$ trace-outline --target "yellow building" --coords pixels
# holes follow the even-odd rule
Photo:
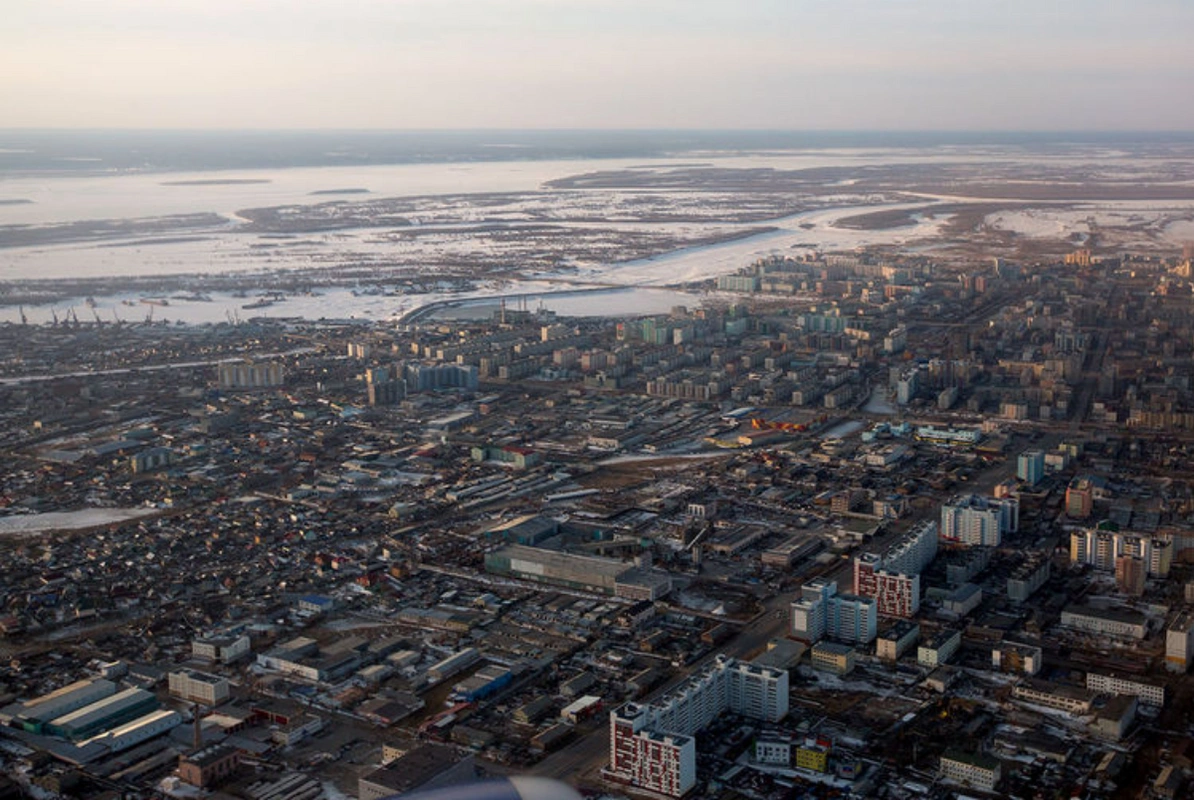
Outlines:
[[[806,769],[822,773],[827,772],[828,758],[828,750],[814,745],[813,747],[805,746],[799,747],[796,752],[796,767]]]
[[[852,647],[832,642],[822,642],[814,646],[811,653],[811,664],[814,669],[831,673],[840,676],[848,675],[853,669],[855,665],[855,653]]]
[[[1083,248],[1075,251],[1065,256],[1063,261],[1067,265],[1072,265],[1082,267],[1090,267],[1093,262],[1092,254],[1091,250]]]

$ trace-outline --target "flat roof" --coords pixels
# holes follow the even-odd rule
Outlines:
[[[39,706],[70,695],[83,692],[93,687],[103,687],[105,684],[115,690],[115,684],[104,679],[98,679],[94,680],[84,679],[75,682],[51,692],[21,704],[26,711],[33,711]]]
[[[463,760],[454,748],[444,745],[425,743],[414,748],[387,765],[362,777],[362,780],[383,787],[396,793],[403,793],[419,787]]]
[[[189,668],[183,668],[171,674],[182,674],[191,680],[201,682],[210,685],[217,685],[226,679],[220,676],[203,672]]]
[[[156,699],[153,694],[145,690],[133,687],[83,707],[51,721],[51,725],[59,728],[69,726],[85,727],[86,724],[140,703]]]
[[[195,752],[189,756],[184,756],[183,761],[194,764],[202,768],[211,765],[232,754],[238,752],[238,748],[222,742],[204,748]]]
[[[140,728],[154,724],[164,719],[172,717],[181,723],[182,717],[176,711],[165,709],[160,709],[147,715],[131,721],[121,726],[91,738],[80,744],[84,746],[94,742],[101,742],[106,739],[112,739],[134,731]]]
[[[1147,617],[1141,613],[1127,609],[1103,608],[1098,608],[1082,605],[1070,605],[1063,608],[1063,614],[1068,614],[1091,617],[1133,624],[1141,625],[1146,623]]]
[[[634,566],[630,563],[594,556],[573,554],[516,544],[510,544],[498,550],[494,554],[510,559],[512,563],[516,560],[561,570],[581,570],[595,572],[598,576],[610,579],[614,579]]]

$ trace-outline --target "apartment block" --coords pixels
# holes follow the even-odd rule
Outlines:
[[[918,664],[932,668],[939,666],[948,662],[960,646],[961,640],[961,631],[947,628],[939,631],[918,647]]]
[[[692,736],[721,714],[727,711],[774,723],[787,715],[789,698],[788,672],[738,661],[719,655],[710,666],[651,704],[628,703],[610,714],[610,763],[604,774],[608,779],[672,797],[683,796],[696,783],[695,746]]]
[[[955,496],[941,508],[940,537],[945,540],[971,545],[998,547],[1004,534],[1017,532],[1019,520],[1019,502],[1015,497],[991,498],[971,494]]]
[[[874,599],[847,594],[838,595],[836,583],[823,581],[812,581],[803,588],[801,598],[791,605],[792,635],[796,638],[809,643],[815,643],[824,637],[847,643],[868,643],[875,638],[877,626],[877,605]]]
[[[900,620],[878,636],[876,640],[876,654],[879,658],[891,661],[896,661],[916,643],[920,634],[920,628],[916,623],[906,620]]]

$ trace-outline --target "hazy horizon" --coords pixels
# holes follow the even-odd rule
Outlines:
[[[335,5],[291,0],[196,0],[39,3],[17,0],[0,29],[0,106],[6,109],[4,124],[27,129],[446,130],[1194,131],[1194,107],[1182,101],[1194,76],[1194,56],[1185,39],[1194,25],[1194,6],[1179,0],[1149,0],[1131,5],[1105,0],[964,4],[949,0],[759,0],[733,5],[707,0],[574,0],[564,3],[547,0],[350,0]]]
[[[319,134],[345,133],[380,134],[576,133],[649,134],[762,134],[851,136],[862,135],[1002,136],[1057,137],[1076,135],[1102,139],[1135,136],[1153,138],[1194,136],[1194,127],[1166,129],[1138,128],[978,128],[866,127],[844,128],[748,127],[686,127],[646,126],[638,127],[486,126],[436,127],[370,127],[312,126],[274,127],[98,126],[0,125],[0,134],[39,132],[74,133],[108,133],[267,134],[271,133],[298,134],[308,133]]]
[[[1194,132],[818,131],[741,130],[463,129],[446,130],[312,129],[272,130],[238,129],[0,129],[0,177],[33,174],[108,174],[112,172],[191,171],[416,164],[603,159],[711,159],[722,156],[776,153],[794,155],[836,150],[856,152],[906,150],[927,158],[962,151],[1001,153],[1083,153],[1088,157],[1103,158],[1124,156],[1188,157],[1194,143]]]

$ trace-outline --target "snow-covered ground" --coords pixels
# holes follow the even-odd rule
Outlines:
[[[842,423],[822,433],[819,438],[826,439],[841,439],[863,428],[865,424],[863,421],[855,420]]]
[[[226,322],[231,317],[245,320],[254,317],[325,319],[358,319],[364,321],[382,321],[396,319],[405,313],[431,303],[454,301],[472,305],[489,304],[493,309],[479,308],[470,315],[486,314],[497,308],[501,297],[526,294],[525,307],[532,310],[542,307],[564,316],[627,316],[664,313],[677,305],[699,307],[706,295],[652,287],[637,287],[580,292],[568,291],[564,286],[543,281],[501,282],[483,281],[471,290],[456,292],[445,290],[398,296],[362,293],[347,288],[322,290],[313,295],[289,295],[265,308],[243,309],[254,297],[236,297],[227,293],[209,293],[210,302],[171,299],[169,306],[152,306],[154,320],[195,324]],[[0,322],[19,322],[22,310],[30,324],[50,323],[55,315],[63,321],[71,309],[81,322],[91,323],[96,315],[104,322],[144,322],[152,307],[138,302],[138,295],[125,293],[94,298],[96,305],[94,311],[86,306],[82,297],[49,305],[16,307],[0,306]],[[509,299],[508,308],[520,308],[521,299]]]
[[[1044,207],[1013,211],[1003,211],[987,215],[985,223],[995,229],[1034,239],[1064,239],[1076,235],[1081,239],[1096,231],[1118,230],[1125,236],[1133,236],[1143,244],[1154,241],[1175,246],[1179,246],[1194,239],[1194,201],[1124,201],[1112,203],[1084,203],[1077,207],[1063,208]]]
[[[950,215],[915,214],[906,226],[871,230],[838,227],[841,219],[877,211],[922,208],[928,203],[991,199],[921,195],[917,202],[893,203],[840,180],[835,195],[793,195],[791,202],[770,192],[695,191],[681,181],[676,188],[636,187],[547,189],[550,180],[616,170],[646,176],[694,168],[779,170],[909,164],[986,164],[1074,166],[1111,179],[1148,177],[1148,163],[1109,148],[1075,148],[1064,156],[1034,154],[1001,147],[946,147],[927,149],[822,149],[748,154],[715,152],[658,159],[527,161],[86,176],[0,175],[0,199],[32,201],[4,206],[0,216],[0,242],[9,226],[215,213],[228,221],[191,230],[174,230],[102,241],[0,248],[0,280],[233,273],[268,286],[301,270],[314,286],[349,269],[384,281],[403,276],[422,283],[417,294],[395,297],[344,288],[322,288],[315,296],[290,296],[264,309],[241,310],[254,299],[210,292],[211,303],[178,301],[154,309],[154,318],[190,323],[221,322],[232,316],[292,316],[387,320],[426,303],[529,293],[528,307],[544,306],[565,315],[660,313],[677,304],[698,305],[697,300],[653,294],[547,296],[562,280],[660,288],[732,273],[762,257],[893,244],[924,253],[934,248]],[[988,215],[986,225],[1027,239],[1084,241],[1093,234],[1103,246],[1130,246],[1133,242],[1170,247],[1194,240],[1194,201],[1119,201],[1052,204]],[[373,209],[395,225],[279,235],[247,233],[236,210],[287,206],[300,217],[339,219],[339,208]],[[141,321],[149,311],[134,293],[95,298],[101,320]],[[530,281],[479,280],[472,289],[457,291],[435,279],[510,268]],[[54,306],[25,307],[28,321],[43,324],[72,306],[82,322],[94,321],[82,298]],[[682,242],[721,237],[759,226],[775,230],[717,244],[686,246],[649,258],[620,260]],[[750,222],[773,208],[818,207],[777,219]],[[20,309],[0,306],[0,321],[20,321]],[[1170,175],[1162,165],[1153,170],[1158,181]]]
[[[889,401],[886,388],[881,385],[874,387],[870,397],[862,410],[867,413],[878,414],[896,414],[899,410]]]
[[[838,219],[870,211],[916,207],[920,204],[890,204],[879,197],[859,205],[860,195],[808,199],[821,208],[775,219],[744,221],[737,216],[747,210],[716,193],[650,192],[654,205],[635,217],[624,193],[595,192],[532,196],[496,205],[455,201],[447,209],[433,203],[424,210],[435,219],[418,219],[414,225],[353,228],[281,235],[250,233],[231,223],[92,241],[10,247],[0,250],[0,280],[97,278],[119,276],[262,274],[304,271],[378,270],[380,274],[433,278],[449,269],[463,275],[471,263],[481,270],[496,264],[519,265],[520,270],[551,277],[559,261],[575,265],[577,278],[633,284],[668,284],[729,273],[759,257],[805,249],[848,249],[865,245],[905,243],[935,235],[945,219],[922,219],[906,227],[869,231],[834,227]],[[661,246],[739,234],[753,227],[779,227],[776,231],[715,245],[680,246],[675,252],[634,261],[621,261],[627,253],[658,251]],[[762,202],[755,211],[764,214],[775,205]],[[400,213],[404,219],[421,213]],[[485,221],[484,229],[469,227]]]
[[[13,534],[36,534],[48,531],[74,530],[121,522],[156,513],[158,509],[148,508],[93,508],[74,511],[0,516],[0,535]]]
[[[776,169],[793,170],[840,166],[997,161],[1023,162],[1031,158],[1008,149],[975,147],[953,152],[948,148],[932,149],[842,148],[779,151],[751,154],[718,152],[681,154],[674,158],[582,159],[386,165],[91,175],[0,175],[0,200],[26,200],[31,202],[5,206],[2,223],[26,225],[86,220],[146,217],[207,212],[231,215],[239,209],[379,197],[532,191],[555,179],[590,173],[623,170],[645,171],[698,165],[729,169]],[[362,188],[369,194],[315,194]]]

